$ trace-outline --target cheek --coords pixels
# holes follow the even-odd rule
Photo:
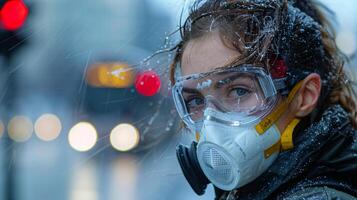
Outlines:
[[[259,97],[256,93],[252,93],[246,101],[247,106],[252,107],[260,106],[263,103],[261,97]]]

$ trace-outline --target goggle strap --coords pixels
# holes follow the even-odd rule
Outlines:
[[[287,88],[287,83],[286,85],[287,77],[283,77],[285,78],[281,78],[273,79],[273,83],[277,91],[283,90]]]
[[[274,124],[280,117],[285,110],[287,110],[289,104],[293,99],[300,88],[302,83],[302,81],[299,81],[294,87],[289,94],[287,100],[282,102],[273,112],[266,117],[258,124],[257,124],[255,128],[258,133],[261,134],[262,134]]]

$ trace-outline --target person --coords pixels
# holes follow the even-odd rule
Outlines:
[[[186,129],[197,137],[190,147],[181,144],[177,146],[177,157],[184,175],[195,192],[200,195],[204,194],[207,185],[213,183],[217,199],[356,199],[357,149],[357,122],[355,95],[350,78],[346,75],[344,64],[347,59],[337,48],[332,23],[326,19],[330,14],[324,6],[314,1],[303,0],[196,0],[187,18],[180,27],[181,39],[173,49],[175,54],[171,67],[172,93],[176,108]]]

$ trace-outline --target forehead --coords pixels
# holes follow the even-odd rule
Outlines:
[[[190,40],[185,47],[183,53],[181,61],[181,67],[182,75],[184,76],[192,74],[208,72],[220,67],[230,64],[240,56],[238,51],[228,47],[222,40],[218,32],[211,32],[202,37],[195,39]]]

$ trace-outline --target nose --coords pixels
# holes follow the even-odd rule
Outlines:
[[[206,101],[205,104],[205,109],[210,108],[211,108],[218,111],[224,112],[228,112],[219,102],[216,98],[210,95],[208,96],[206,96],[205,101]]]
[[[205,98],[205,109],[208,108],[218,109],[217,108],[217,104],[215,98],[211,95],[207,95]]]

